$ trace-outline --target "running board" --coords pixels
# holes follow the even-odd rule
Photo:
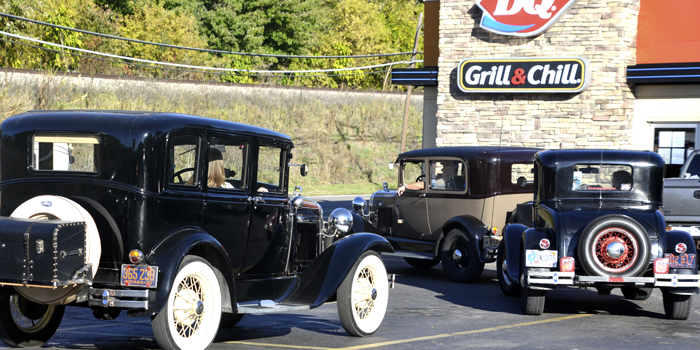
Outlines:
[[[382,252],[381,255],[394,256],[402,257],[407,258],[421,259],[428,260],[435,260],[434,256],[427,254],[423,254],[410,252],[402,251],[395,251],[397,252],[388,253]]]
[[[311,306],[305,305],[300,305],[278,304],[271,300],[262,300],[255,303],[237,304],[237,313],[242,314],[262,314],[283,312],[300,311],[309,310]]]

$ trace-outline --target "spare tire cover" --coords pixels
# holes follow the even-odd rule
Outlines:
[[[12,212],[11,217],[20,218],[49,219],[47,220],[55,219],[67,221],[78,221],[85,222],[87,231],[86,238],[86,262],[92,264],[92,277],[94,278],[98,268],[101,254],[101,243],[99,233],[92,217],[84,208],[75,202],[65,197],[46,195],[42,195],[30,199],[23,203]],[[25,297],[36,302],[51,304],[64,304],[73,300],[72,295],[73,297],[82,286],[55,289],[39,288],[18,288],[17,290]]]

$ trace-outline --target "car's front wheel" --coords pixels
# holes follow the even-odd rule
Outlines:
[[[470,283],[476,281],[481,275],[484,267],[484,263],[479,261],[478,253],[467,235],[461,229],[453,229],[448,234],[442,243],[441,254],[442,267],[445,273],[450,280],[460,283]]]
[[[497,275],[499,285],[504,295],[511,297],[516,297],[520,296],[521,289],[519,285],[511,281],[507,274],[507,270],[506,247],[505,240],[502,240],[499,245],[497,253],[497,263],[496,261]]]
[[[212,266],[207,261],[195,256],[186,256],[183,260],[173,282],[166,305],[152,320],[152,326],[155,338],[161,348],[186,350],[207,348],[213,341],[218,331],[221,317],[221,287]]]
[[[66,307],[62,305],[43,305],[30,301],[15,291],[14,287],[1,287],[0,292],[0,339],[9,346],[14,347],[37,347],[42,345],[54,335],[60,324]]]
[[[663,293],[663,302],[665,314],[668,319],[679,320],[687,320],[690,314],[691,308],[691,295],[679,295],[667,293]]]
[[[360,257],[337,290],[337,305],[340,321],[344,328],[350,335],[360,337],[373,334],[380,326],[384,318],[388,304],[389,285],[385,266],[378,254],[372,251],[367,251]]]

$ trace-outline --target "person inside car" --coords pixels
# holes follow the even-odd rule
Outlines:
[[[211,188],[234,188],[230,183],[226,182],[225,171],[222,153],[218,149],[214,148],[209,148],[209,156],[208,179],[207,186]]]

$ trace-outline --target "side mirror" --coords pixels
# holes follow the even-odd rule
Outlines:
[[[388,184],[387,182],[383,182],[383,189],[384,191],[388,191]]]
[[[300,173],[302,177],[303,177],[307,176],[308,172],[308,166],[306,164],[302,164],[300,168]]]

